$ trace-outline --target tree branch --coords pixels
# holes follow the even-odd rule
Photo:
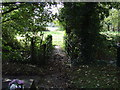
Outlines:
[[[11,9],[2,13],[2,15],[12,12],[12,11],[16,10],[22,6],[26,4],[21,4],[15,8],[11,8]]]
[[[4,21],[0,22],[0,25],[2,22],[2,24],[9,21],[16,19],[17,18],[11,18],[13,19],[8,19]]]
[[[11,4],[16,4],[16,2],[3,2],[2,5],[5,6],[9,6]]]

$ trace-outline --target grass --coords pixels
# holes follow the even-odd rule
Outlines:
[[[47,37],[47,35],[52,35],[52,40],[53,38],[52,43],[53,45],[57,45],[62,47],[63,49],[64,47],[64,37],[65,31],[43,31],[44,35],[44,37]],[[18,41],[25,39],[25,37],[22,37],[18,35],[15,37],[19,40]],[[38,35],[39,37],[39,32]]]
[[[64,37],[65,31],[44,31],[44,33],[45,37],[50,34],[52,35],[52,36],[53,42],[52,40],[53,45],[58,45],[62,47],[63,49],[64,45]]]

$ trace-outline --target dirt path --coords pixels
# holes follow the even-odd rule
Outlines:
[[[69,76],[68,74],[71,68],[70,68],[69,64],[69,60],[66,55],[65,53],[60,46],[55,46],[55,50],[54,48],[53,53],[49,61],[48,60],[49,64],[44,67],[43,68],[35,66],[29,65],[20,64],[16,63],[7,63],[3,64],[4,69],[3,70],[4,75],[3,76],[2,81],[5,81],[11,79],[11,80],[16,78],[19,79],[29,81],[31,79],[35,80],[36,84],[36,85],[38,88],[38,90],[41,88],[65,88],[69,87],[70,81]]]
[[[67,72],[68,70],[69,72],[70,67],[68,66],[67,65],[69,61],[67,60],[69,60],[66,55],[65,53],[60,46],[55,46],[55,48],[53,52],[53,55],[51,56],[51,60],[50,64],[51,63],[49,67],[48,68],[50,69],[47,69],[49,73],[50,74],[48,74],[43,77],[42,78],[42,82],[41,82],[38,84],[39,86],[37,87],[42,88],[67,88],[69,85],[69,78]]]
[[[67,56],[60,46],[55,46],[55,48],[53,51],[53,53],[50,60],[48,61],[49,63],[43,67],[28,65],[21,64],[15,63],[9,63],[2,66],[4,67],[3,70],[4,74],[2,78],[2,82],[7,81],[11,79],[12,80],[16,78],[22,80],[24,80],[29,83],[31,80],[35,80],[35,83],[38,89],[36,90],[51,90],[51,88],[54,88],[56,90],[65,90],[65,88],[69,88],[70,90],[74,90],[74,88],[78,88],[95,87],[93,88],[99,87],[97,88],[102,87],[100,88],[106,87],[111,88],[111,87],[115,88],[119,86],[120,82],[119,83],[120,70],[113,66],[102,66],[104,65],[99,66],[95,66],[81,65],[78,67],[70,67],[70,62]],[[9,86],[5,84],[6,86],[2,85],[5,87]],[[5,75],[9,75],[10,76],[5,76]],[[16,76],[13,76],[14,75]],[[21,76],[22,75],[24,76]]]

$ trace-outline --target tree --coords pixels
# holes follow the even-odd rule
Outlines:
[[[3,23],[2,21],[3,31],[3,38],[7,38],[6,40],[8,39],[9,42],[9,38],[6,37],[5,34],[10,33],[12,33],[10,29],[11,27],[13,31],[14,32],[15,32],[14,35],[13,35],[13,33],[11,37],[16,38],[14,37],[16,35],[15,33],[24,34],[27,32],[31,32],[35,35],[38,31],[42,31],[44,28],[42,27],[46,26],[46,23],[51,21],[52,20],[52,16],[51,14],[50,16],[51,12],[44,8],[50,4],[43,2],[45,3],[40,2],[42,3],[29,2],[25,3],[27,2],[12,2],[14,3],[9,2],[7,3],[3,3],[3,6],[2,11],[3,9],[2,15],[3,13],[2,19]],[[7,28],[8,27],[10,28]]]
[[[15,50],[19,50],[20,52],[20,49],[25,50],[30,50],[30,42],[31,38],[34,38],[34,47],[35,49],[37,45],[36,43],[37,39],[37,34],[38,32],[42,32],[45,29],[46,23],[51,22],[54,17],[51,13],[51,11],[49,11],[48,7],[54,3],[40,2],[8,2],[7,3],[3,2],[2,13],[3,14],[2,18],[2,22],[3,38],[3,50],[7,49],[9,48],[5,48],[9,46],[12,50],[13,51],[18,52]],[[16,35],[20,35],[25,37],[26,40],[23,41],[25,41],[25,45],[21,45],[21,42],[18,42],[16,38]],[[42,39],[42,33],[40,37],[39,35],[39,40],[42,40],[39,42],[43,42]],[[20,54],[21,53],[17,54],[20,55]],[[9,51],[11,51],[10,49]]]
[[[96,52],[99,50],[102,43],[102,37],[99,33],[102,27],[102,23],[104,19],[104,18],[109,16],[109,9],[113,8],[111,7],[115,7],[118,6],[114,3],[116,5],[114,5],[111,3],[100,3],[97,2],[93,3],[64,3],[64,7],[61,11],[60,20],[61,21],[63,25],[66,30],[67,36],[67,41],[66,43],[67,51],[69,54],[73,63],[79,64],[83,63],[84,64],[88,64],[95,61],[96,59]]]
[[[109,12],[110,12],[108,17],[104,19],[105,23],[107,26],[108,27],[110,28],[106,30],[108,30],[108,31],[112,30],[110,31],[116,31],[118,27],[118,18],[119,20],[118,16],[118,12],[119,14],[118,10],[113,8],[114,9],[110,9]],[[110,27],[111,25],[111,29]]]

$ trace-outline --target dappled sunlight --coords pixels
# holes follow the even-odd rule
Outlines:
[[[25,37],[22,37],[17,35],[16,38],[18,41],[25,39]]]
[[[32,90],[47,89],[58,89],[63,90],[68,88],[72,90],[76,89],[85,88],[120,88],[120,43],[120,24],[119,20],[120,15],[119,10],[120,3],[105,3],[101,2],[97,3],[85,2],[70,3],[56,2],[58,3],[50,2],[2,2],[2,9],[2,32],[2,66],[2,82],[4,86],[2,87],[9,89],[14,86],[15,88],[22,88],[22,86],[20,87],[18,82],[12,82],[11,87],[8,83],[12,81],[17,81],[21,80],[26,81],[25,86],[29,85],[28,88],[33,87]]]

